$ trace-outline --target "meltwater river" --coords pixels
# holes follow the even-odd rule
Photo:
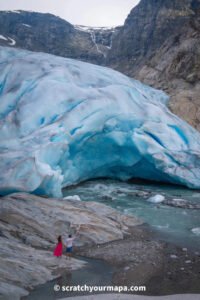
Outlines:
[[[127,183],[111,180],[93,180],[71,187],[64,189],[63,193],[65,197],[78,195],[82,201],[95,201],[103,203],[117,209],[126,214],[137,216],[150,226],[159,239],[169,242],[181,247],[185,247],[195,251],[200,249],[200,191],[192,190],[177,186],[145,183],[141,184]],[[83,284],[94,285],[110,285],[112,281],[113,268],[105,262],[92,259],[81,258],[86,260],[89,264],[84,268],[72,272],[72,274],[66,275],[37,287],[31,292],[29,296],[24,298],[27,300],[54,300],[70,296],[70,293],[54,292],[54,286]],[[165,202],[159,203],[152,203],[147,200],[154,195],[161,195],[165,197]],[[177,203],[181,204],[180,207],[176,207]],[[73,297],[79,294],[72,294]]]
[[[126,214],[137,216],[152,227],[160,239],[176,244],[178,246],[191,248],[196,250],[200,248],[200,191],[187,189],[183,187],[172,185],[152,184],[148,183],[140,184],[128,183],[111,180],[97,180],[93,181],[89,181],[72,187],[66,188],[63,191],[64,197],[69,196],[78,195],[82,201],[95,201],[103,203],[117,209]],[[166,201],[163,203],[153,203],[148,201],[149,197],[160,194],[164,196]],[[178,202],[182,204],[181,207],[176,207]]]

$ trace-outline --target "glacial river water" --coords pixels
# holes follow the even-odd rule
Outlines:
[[[127,183],[111,180],[96,180],[86,182],[75,186],[64,189],[63,193],[65,197],[78,195],[82,201],[96,201],[110,206],[126,214],[137,216],[150,226],[159,239],[170,242],[178,246],[190,248],[195,251],[200,249],[200,209],[190,209],[186,207],[191,206],[200,205],[200,191],[192,190],[177,186],[170,185],[150,184],[139,184]],[[108,264],[100,260],[82,258],[88,262],[87,266],[77,271],[73,271],[71,275],[64,275],[60,278],[53,280],[35,288],[25,300],[52,300],[59,299],[64,297],[80,295],[80,292],[71,294],[63,292],[54,292],[54,286],[71,285],[110,285],[112,281],[113,268]],[[181,208],[170,206],[165,203],[154,203],[147,201],[153,195],[161,195],[172,204],[177,202],[176,198],[181,203],[180,198],[186,205]]]
[[[191,205],[200,207],[200,191],[188,189],[183,187],[173,185],[149,184],[151,183],[139,184],[128,183],[110,180],[97,180],[95,181],[89,181],[76,186],[70,187],[63,190],[64,197],[69,196],[78,195],[82,201],[96,201],[113,207],[126,214],[137,216],[150,225],[160,239],[171,242],[179,246],[196,249],[200,250],[200,209],[186,208]],[[160,194],[173,205],[182,200],[186,200],[180,203],[186,204],[182,208],[164,204],[165,203],[152,203],[148,201],[149,197]]]

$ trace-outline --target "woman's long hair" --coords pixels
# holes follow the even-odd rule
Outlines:
[[[62,243],[62,236],[61,235],[57,237],[59,238],[57,239],[58,241],[58,243]]]

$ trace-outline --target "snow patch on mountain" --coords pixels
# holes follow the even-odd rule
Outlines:
[[[8,40],[5,36],[1,35],[0,34],[0,39],[7,41]]]
[[[16,41],[13,39],[9,37],[7,38],[11,41],[8,43],[11,47],[12,46],[16,45]]]
[[[28,24],[22,23],[22,25],[26,27],[31,28],[32,26]]]
[[[109,50],[112,48],[112,39],[114,32],[115,34],[116,28],[114,27],[94,27],[79,25],[75,25],[74,28],[80,31],[86,32],[90,34],[92,42],[93,42],[97,50],[97,52],[101,54],[105,57],[107,56],[107,52]],[[105,43],[105,34],[110,32],[109,45]],[[105,51],[104,46],[107,50],[107,51]]]

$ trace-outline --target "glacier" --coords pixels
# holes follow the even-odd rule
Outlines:
[[[125,180],[132,178],[140,178],[179,184],[192,188],[200,188],[200,134],[189,125],[170,112],[167,107],[169,98],[164,92],[154,89],[111,69],[74,60],[41,53],[36,53],[24,50],[0,47],[0,191],[1,195],[19,191],[23,191],[57,197],[62,197],[62,188],[85,180],[104,177]]]

